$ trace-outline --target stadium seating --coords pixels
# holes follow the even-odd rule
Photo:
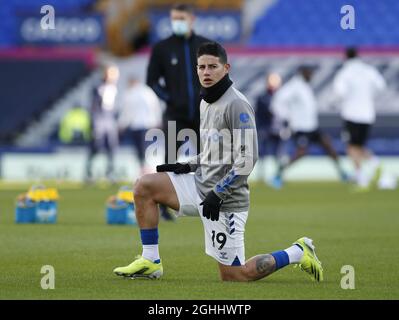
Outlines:
[[[355,30],[343,30],[340,25],[342,16],[341,11],[342,6],[347,5],[349,1],[339,0],[330,1],[310,0],[303,1],[291,0],[277,0],[254,24],[253,31],[249,41],[250,46],[281,47],[335,47],[352,45],[361,46],[394,46],[399,44],[399,33],[394,31],[397,27],[397,20],[399,16],[399,2],[395,0],[376,1],[372,0],[354,0],[349,2],[355,9]]]
[[[40,8],[45,4],[54,6],[56,13],[67,12],[77,12],[85,10],[97,0],[48,0],[44,2],[41,0],[8,0],[6,1],[2,1],[0,8],[0,48],[3,47],[15,46],[17,44],[16,33],[18,17],[18,12],[36,12],[39,16],[40,12]]]
[[[9,141],[14,137],[16,133],[20,132],[28,122],[36,118],[45,110],[68,89],[87,73],[87,69],[86,65],[83,61],[75,60],[58,61],[44,60],[18,60],[6,59],[0,61],[0,68],[1,72],[0,83],[2,90],[0,97],[0,140]]]

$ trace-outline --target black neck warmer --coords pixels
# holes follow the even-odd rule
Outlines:
[[[227,90],[232,84],[233,83],[230,78],[228,74],[226,74],[221,80],[214,85],[208,88],[205,88],[201,86],[200,94],[201,98],[205,100],[208,103],[212,103],[218,100]]]

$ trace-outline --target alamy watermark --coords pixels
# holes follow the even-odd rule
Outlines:
[[[217,166],[234,164],[237,170],[236,175],[249,175],[253,168],[255,163],[254,155],[256,154],[256,131],[254,128],[246,127],[231,130],[227,129],[200,129],[200,143],[203,151],[198,155],[195,155],[197,148],[197,136],[194,130],[190,129],[183,129],[178,132],[176,130],[176,121],[168,121],[167,138],[161,129],[152,129],[148,130],[145,136],[145,140],[152,143],[146,148],[145,157],[148,161],[155,160],[158,155],[165,150],[165,145],[167,146],[168,154],[167,163],[171,164],[176,163],[178,155],[182,155],[189,154],[193,156],[190,164]],[[182,144],[177,148],[177,142]]]
[[[51,289],[55,289],[55,271],[53,266],[49,265],[45,265],[41,267],[40,273],[45,275],[41,278],[40,284],[42,289],[45,290]]]
[[[41,7],[40,13],[45,15],[41,19],[40,23],[41,29],[45,30],[54,29],[55,29],[55,10],[53,6],[49,5],[45,5]]]
[[[353,29],[351,30],[355,29],[355,10],[353,6],[349,5],[345,5],[341,7],[341,11],[340,11],[343,15],[341,18],[340,24],[342,29],[344,30]]]
[[[344,275],[341,279],[341,280],[340,284],[342,289],[346,290],[347,289],[355,289],[355,270],[353,266],[349,265],[345,265],[341,267],[341,274],[345,274]]]

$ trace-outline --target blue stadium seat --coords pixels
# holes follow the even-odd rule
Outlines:
[[[39,60],[11,60],[5,59],[0,61],[0,86],[3,90],[0,96],[0,134],[0,140],[9,140],[12,136],[45,110],[68,89],[84,76],[88,73],[84,61],[76,60],[59,61]]]
[[[344,46],[348,45],[379,46],[399,46],[399,32],[395,32],[399,27],[399,1],[393,0],[376,1],[372,0],[352,0],[351,4],[355,10],[355,30],[343,30],[340,26],[341,16],[341,7],[349,3],[344,0],[325,1],[315,0],[300,1],[295,0],[279,0],[273,5],[255,22],[252,34],[249,41],[249,45],[254,46],[320,46]]]
[[[31,11],[39,13],[42,6],[46,4],[54,6],[56,13],[69,12],[78,12],[86,9],[89,5],[93,4],[96,0],[45,0],[47,1],[39,0],[7,0],[1,2],[0,9],[0,47],[11,47],[17,45],[16,32],[17,34],[17,14],[22,11],[29,12]]]

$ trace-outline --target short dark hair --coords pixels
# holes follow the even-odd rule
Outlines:
[[[181,3],[176,3],[178,4],[174,4],[171,8],[171,10],[174,10],[186,12],[192,14],[194,14],[194,9],[192,5]]]
[[[224,64],[227,63],[227,55],[225,50],[219,43],[215,42],[206,42],[202,44],[201,44],[197,51],[197,58],[198,58],[203,55],[211,55],[219,58],[220,62]]]
[[[349,59],[357,57],[357,49],[354,47],[350,47],[346,49],[346,57]]]

